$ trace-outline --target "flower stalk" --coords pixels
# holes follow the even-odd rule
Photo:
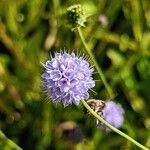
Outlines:
[[[140,148],[144,150],[150,150],[150,149],[149,149],[132,138],[123,132],[118,129],[114,127],[106,121],[101,117],[92,109],[91,108],[86,102],[87,101],[81,100],[82,103],[90,113],[102,123],[106,125],[109,128],[120,135],[121,136],[125,138],[129,141],[131,142]],[[94,63],[96,68],[103,83],[110,97],[114,97],[113,91],[107,82],[107,81],[102,71],[102,70],[98,64],[93,54],[92,53],[92,52],[87,45],[87,44],[84,37],[80,27],[77,28],[77,29],[82,42],[86,50]]]
[[[114,96],[113,92],[108,83],[107,82],[107,81],[103,73],[101,68],[98,64],[93,54],[92,53],[92,52],[87,45],[87,44],[83,35],[82,31],[80,27],[77,28],[77,29],[82,42],[87,52],[94,63],[96,68],[103,83],[110,97],[113,98]]]
[[[101,117],[92,109],[91,108],[86,102],[85,100],[81,100],[82,103],[87,110],[96,118],[112,130],[128,140],[140,148],[144,150],[150,150],[150,149],[149,149],[138,142],[126,134],[116,128],[111,125]]]
[[[4,143],[5,143],[11,148],[15,150],[24,150],[21,148],[17,145],[11,140],[6,137],[4,133],[0,130],[0,141],[4,141]]]

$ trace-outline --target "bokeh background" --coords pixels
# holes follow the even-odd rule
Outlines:
[[[64,16],[67,7],[71,5],[80,3],[84,8],[86,13],[90,15],[87,20],[86,27],[82,28],[84,34],[88,44],[102,69],[115,94],[114,100],[122,104],[125,111],[125,121],[121,130],[150,148],[150,0],[144,0],[75,0],[77,1],[69,0],[0,0],[0,128],[6,136],[25,150],[73,150],[71,149],[82,150],[137,150],[138,148],[120,136],[113,132],[108,134],[96,128],[93,117],[86,115],[82,106],[69,106],[65,108],[60,104],[57,106],[51,103],[45,92],[41,88],[41,74],[43,70],[40,62],[44,62],[50,58],[49,54],[62,49],[83,53],[84,49],[78,34],[75,29],[74,32],[69,28]],[[104,100],[110,98],[97,74],[95,74],[93,79],[97,80],[94,90],[97,94],[91,93],[91,98],[103,99]],[[11,150],[13,149],[3,137],[0,137],[0,150]]]

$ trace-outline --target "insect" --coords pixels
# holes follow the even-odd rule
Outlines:
[[[102,110],[103,110],[105,106],[105,102],[102,100],[91,99],[87,100],[88,105],[92,108],[90,109],[93,109],[96,113],[101,114],[102,114]]]

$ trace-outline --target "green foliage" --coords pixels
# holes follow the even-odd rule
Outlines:
[[[108,134],[96,128],[92,117],[85,115],[81,105],[80,107],[70,106],[64,109],[62,105],[55,105],[50,102],[45,93],[41,88],[41,76],[42,68],[40,62],[44,62],[49,58],[49,54],[64,48],[77,53],[85,53],[84,48],[76,31],[72,32],[68,27],[63,17],[64,13],[70,5],[81,4],[86,11],[89,17],[88,17],[83,30],[86,40],[99,65],[100,65],[116,96],[114,99],[122,104],[126,112],[124,125],[122,130],[146,146],[150,147],[150,58],[150,0],[89,0],[83,1],[51,0],[53,1],[43,0],[0,0],[0,128],[8,138],[12,140],[25,150],[29,150],[33,149],[37,150],[56,149],[75,149],[80,150],[84,149],[91,150],[99,149],[106,150],[115,149],[127,150],[138,149],[136,147],[115,133]],[[97,94],[91,93],[91,98],[104,99],[109,98],[105,88],[101,81],[96,83],[94,90]],[[9,150],[14,149],[7,140],[0,136],[0,150]],[[82,134],[77,138],[75,132],[79,127],[82,131],[85,138],[81,142]],[[107,24],[98,18],[105,16],[107,20]],[[95,80],[99,80],[98,75],[94,75]]]

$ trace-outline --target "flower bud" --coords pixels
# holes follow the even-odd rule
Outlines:
[[[71,24],[73,28],[80,27],[84,27],[85,25],[86,20],[86,16],[84,11],[81,5],[79,4],[75,4],[77,5],[73,5],[67,8],[67,17],[69,24]]]

